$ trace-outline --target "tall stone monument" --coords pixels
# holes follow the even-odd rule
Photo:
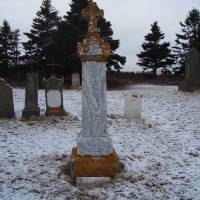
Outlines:
[[[118,166],[118,158],[113,147],[112,140],[107,131],[107,113],[106,108],[107,104],[106,99],[106,61],[111,51],[110,44],[104,41],[100,36],[97,24],[99,20],[103,17],[103,10],[99,9],[96,3],[90,1],[88,7],[82,11],[82,16],[89,21],[88,32],[85,39],[80,43],[78,43],[78,54],[82,62],[82,130],[79,134],[77,148],[73,148],[69,168],[72,183],[76,185],[76,177],[114,177]]]
[[[26,119],[28,119],[32,116],[39,116],[40,114],[40,109],[38,105],[38,75],[32,72],[26,75],[26,83],[25,100],[25,107],[22,113],[22,117]]]
[[[4,79],[0,79],[0,118],[14,118],[15,116],[14,108],[13,97],[13,92],[11,87],[9,86],[11,85],[6,84],[5,80]]]
[[[200,89],[200,51],[193,47],[188,53],[186,57],[185,66],[185,81],[181,86],[180,84],[180,89],[184,91],[187,91],[192,92],[192,91]]]

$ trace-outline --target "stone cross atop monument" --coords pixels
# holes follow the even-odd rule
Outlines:
[[[82,11],[82,17],[88,20],[89,20],[88,27],[88,31],[86,35],[86,37],[82,42],[78,43],[78,54],[82,62],[89,61],[103,62],[106,61],[109,56],[111,52],[111,48],[109,43],[104,41],[105,40],[100,37],[99,30],[97,24],[99,20],[103,17],[103,10],[100,10],[95,2],[90,2],[92,3],[89,3],[88,7]]]
[[[92,2],[93,3],[90,3],[86,9],[82,10],[82,13],[81,14],[83,18],[87,19],[89,23],[88,26],[88,34],[92,34],[90,33],[97,34],[98,32],[98,21],[102,18],[104,14],[103,10],[99,9],[96,3]]]

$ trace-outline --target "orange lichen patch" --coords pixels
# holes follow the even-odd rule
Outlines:
[[[50,113],[56,113],[60,112],[60,108],[49,108],[48,111]]]
[[[82,17],[88,20],[88,31],[86,35],[86,37],[83,41],[78,43],[77,48],[77,53],[80,58],[82,62],[91,61],[101,62],[105,62],[110,55],[111,53],[111,48],[110,43],[105,41],[104,39],[100,37],[100,33],[97,23],[98,25],[98,21],[102,18],[104,14],[103,10],[99,9],[96,3],[94,2],[90,2],[87,8],[82,11]],[[88,55],[88,52],[92,44],[94,44],[102,51],[98,53],[100,54],[94,55]]]
[[[113,151],[113,154],[106,156],[81,156],[77,154],[77,148],[73,148],[72,151],[71,159],[73,160],[73,168],[70,174],[72,183],[75,184],[76,182],[76,177],[109,177],[113,178],[115,175],[117,171],[118,167],[118,157],[115,151]]]
[[[83,9],[81,13],[81,16],[85,18],[89,21],[91,21],[89,26],[92,26],[90,27],[94,29],[91,30],[97,30],[97,24],[98,20],[100,20],[104,15],[104,11],[98,8],[97,4],[94,2],[90,2],[87,7],[88,8]],[[95,16],[96,17],[91,17],[91,16]]]

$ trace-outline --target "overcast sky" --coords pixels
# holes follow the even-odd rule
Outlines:
[[[141,45],[144,40],[144,36],[150,31],[150,24],[157,20],[166,36],[166,40],[174,44],[175,37],[175,33],[181,32],[179,22],[184,20],[190,10],[194,7],[200,9],[200,0],[96,0],[100,8],[105,10],[105,18],[112,23],[112,27],[114,31],[114,39],[120,39],[120,46],[118,53],[127,57],[126,67],[123,69],[130,71],[136,70],[139,68],[136,66],[137,60],[136,54],[141,51]],[[35,14],[39,8],[42,0],[0,0],[0,23],[2,24],[3,19],[7,19],[13,28],[19,28],[22,33],[30,30],[33,18],[35,17]],[[53,5],[59,11],[61,16],[65,14],[69,9],[69,4],[72,0],[52,0]],[[22,41],[26,38],[22,37]]]

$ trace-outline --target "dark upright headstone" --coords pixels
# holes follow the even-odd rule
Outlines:
[[[200,53],[194,46],[188,53],[186,57],[185,64],[185,81],[181,86],[180,84],[180,89],[184,91],[187,91],[192,92],[192,91],[200,89]]]
[[[66,113],[64,109],[63,102],[63,95],[64,79],[59,79],[54,76],[51,76],[49,79],[45,80],[44,79],[45,88],[46,106],[46,111],[45,115],[48,116],[52,115],[59,116],[65,115]]]
[[[29,73],[31,74],[27,74],[26,79],[26,83],[25,100],[25,107],[22,113],[22,117],[28,119],[32,116],[39,116],[40,114],[40,109],[38,105],[38,75],[34,73]]]
[[[185,77],[186,81],[189,80],[187,81],[195,80],[193,81],[200,80],[200,53],[197,49],[193,47],[189,52],[186,57],[185,68]]]
[[[11,118],[15,117],[14,106],[13,99],[13,95],[12,88],[7,84],[6,83],[4,79],[0,79],[0,117],[3,118]]]

